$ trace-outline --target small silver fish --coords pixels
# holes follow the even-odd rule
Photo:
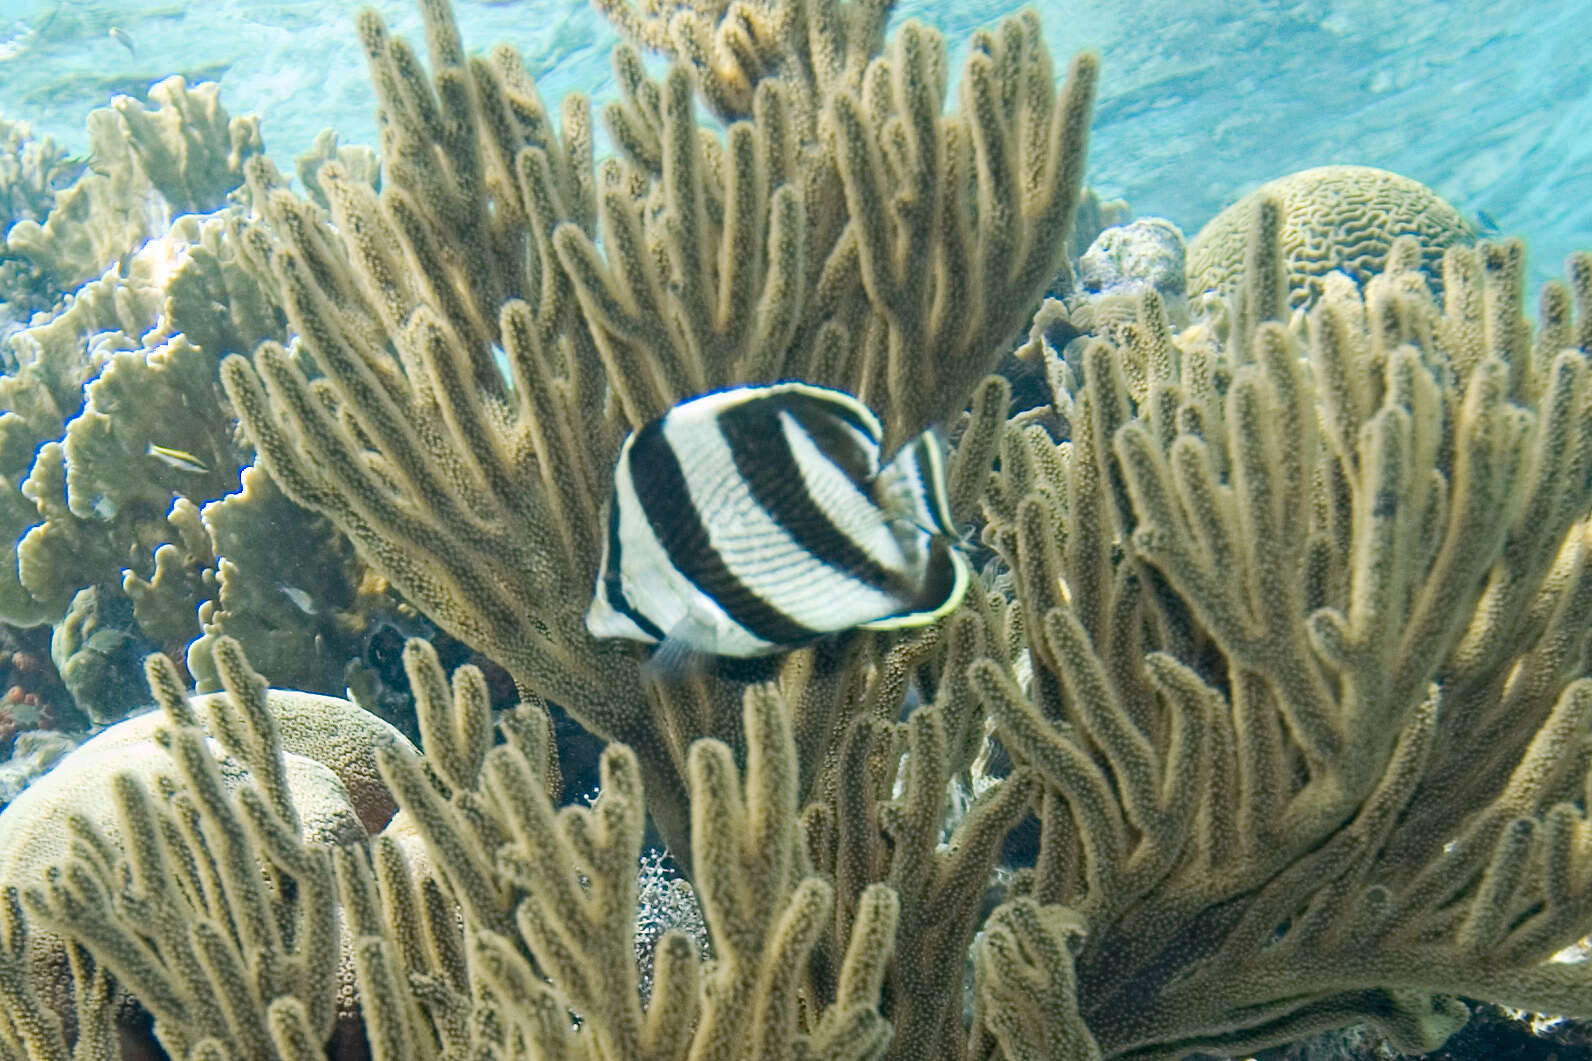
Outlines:
[[[156,444],[152,442],[148,442],[147,455],[156,458],[171,467],[183,471],[198,474],[206,474],[210,469],[196,456],[186,451]]]
[[[603,556],[586,624],[592,635],[661,644],[653,659],[702,655],[747,658],[771,655],[850,628],[888,629],[928,624],[955,609],[970,582],[970,566],[953,544],[959,539],[947,502],[941,440],[927,431],[880,465],[881,427],[869,409],[847,393],[797,382],[719,390],[683,402],[625,439],[616,467]]]
[[[112,26],[108,31],[108,36],[126,48],[131,54],[136,56],[136,46],[131,36],[119,26]]]
[[[311,595],[306,591],[298,587],[284,583],[277,586],[278,590],[285,595],[292,604],[306,615],[316,615],[318,610]]]

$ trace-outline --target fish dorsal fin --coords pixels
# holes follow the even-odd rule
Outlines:
[[[772,390],[776,394],[782,421],[796,423],[819,450],[848,476],[860,489],[878,474],[880,434],[878,421],[867,407],[848,395],[800,384],[786,384]]]
[[[961,540],[952,516],[947,493],[942,440],[937,430],[930,428],[905,445],[880,470],[870,487],[874,502],[888,518],[903,521],[928,533]]]

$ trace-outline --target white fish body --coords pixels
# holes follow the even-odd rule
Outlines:
[[[772,654],[853,627],[890,628],[926,624],[956,608],[970,579],[967,563],[951,543],[957,537],[946,500],[939,438],[928,431],[880,466],[880,424],[868,409],[848,394],[800,382],[715,391],[683,402],[627,438],[617,462],[603,557],[586,626],[594,636],[627,638],[691,653],[747,658]]]

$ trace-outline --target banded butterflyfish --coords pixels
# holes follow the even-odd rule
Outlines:
[[[772,655],[851,628],[888,629],[928,624],[957,607],[970,581],[970,566],[955,546],[959,537],[948,507],[941,439],[932,429],[913,439],[881,465],[881,426],[869,408],[847,393],[799,382],[725,389],[688,399],[626,438],[619,456],[606,518],[604,551],[586,624],[593,636],[659,644],[650,666],[667,671],[696,656],[748,658]]]

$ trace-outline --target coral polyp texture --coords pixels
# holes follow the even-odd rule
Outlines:
[[[1571,259],[1570,284],[1546,289],[1534,338],[1521,316],[1522,250],[1518,243],[1449,249],[1444,258],[1445,305],[1433,304],[1413,238],[1394,241],[1387,269],[1361,288],[1344,276],[1328,285],[1300,335],[1287,330],[1286,280],[1276,243],[1283,207],[1265,200],[1251,234],[1244,298],[1251,319],[1218,348],[1205,330],[1174,335],[1153,293],[1117,347],[1084,340],[1081,379],[1058,367],[1074,438],[1060,450],[1033,429],[1011,441],[991,495],[995,540],[1015,571],[1035,677],[1026,688],[986,660],[969,673],[1015,758],[1037,766],[1047,784],[1034,894],[1079,912],[1093,928],[1076,956],[1081,1014],[1108,1055],[1174,1057],[1196,1050],[1238,1053],[1352,1020],[1371,1021],[1404,1051],[1432,1050],[1466,1018],[1454,994],[1558,1013],[1584,1014],[1592,1003],[1588,965],[1554,958],[1587,932],[1592,911],[1592,827],[1588,821],[1587,603],[1592,313],[1592,256]]]
[[[1229,297],[1239,290],[1252,215],[1258,203],[1269,197],[1281,205],[1283,220],[1278,234],[1285,261],[1289,302],[1292,307],[1312,304],[1321,296],[1328,273],[1342,271],[1361,284],[1383,270],[1394,240],[1404,235],[1416,239],[1421,247],[1423,268],[1440,293],[1442,255],[1447,246],[1471,244],[1478,237],[1476,226],[1430,188],[1403,175],[1368,166],[1332,165],[1304,170],[1270,181],[1220,212],[1200,230],[1188,249],[1188,294],[1193,297],[1210,290]]]
[[[683,398],[718,386],[795,377],[847,391],[879,408],[891,446],[962,409],[970,389],[995,363],[1059,266],[1080,186],[1095,59],[1081,56],[1059,90],[1031,12],[976,37],[955,112],[943,115],[946,51],[938,33],[908,22],[882,52],[841,35],[862,76],[821,96],[811,78],[770,76],[756,83],[754,115],[713,133],[696,119],[697,74],[681,62],[653,80],[627,45],[614,58],[623,98],[606,115],[624,154],[592,164],[590,106],[579,94],[564,99],[556,126],[512,49],[467,60],[446,4],[425,3],[433,74],[368,11],[358,19],[383,117],[383,187],[379,193],[332,162],[317,171],[331,214],[277,186],[263,160],[248,166],[258,217],[242,236],[249,254],[268,268],[297,339],[225,361],[221,379],[262,464],[291,499],[328,517],[402,594],[453,635],[504,665],[524,693],[553,699],[597,733],[637,747],[663,834],[683,847],[685,752],[690,735],[738,730],[739,691],[728,684],[668,692],[643,690],[630,648],[592,642],[583,625],[600,548],[601,511],[621,438]],[[825,4],[783,15],[822,21]],[[835,736],[815,729],[815,756]]]
[[[190,1059],[901,1059],[1077,1061],[1247,1054],[1333,1028],[1368,1023],[1400,1052],[1432,1051],[1467,1022],[1466,998],[1570,1019],[1592,1015],[1592,784],[1592,254],[1575,254],[1527,321],[1519,242],[1473,243],[1419,188],[1360,173],[1340,195],[1257,193],[1223,236],[1224,273],[1182,328],[1156,283],[1075,292],[1065,253],[1077,204],[1096,59],[1080,56],[1058,82],[1030,12],[974,36],[951,110],[943,39],[912,21],[885,36],[889,3],[599,3],[630,40],[614,56],[620,99],[604,111],[616,156],[594,160],[590,104],[577,93],[550,110],[512,49],[467,57],[446,2],[425,0],[430,69],[370,11],[357,20],[382,112],[381,166],[328,138],[304,164],[306,200],[259,154],[242,162],[248,207],[205,223],[199,253],[170,280],[176,324],[81,365],[41,332],[0,421],[0,472],[16,474],[25,442],[48,438],[21,497],[44,517],[24,554],[95,542],[93,587],[39,580],[39,562],[0,586],[0,606],[56,627],[67,672],[95,677],[86,645],[116,646],[118,607],[163,648],[144,662],[157,713],[135,723],[140,752],[59,826],[43,791],[6,812],[33,853],[0,876],[0,1060],[113,1056],[120,1043]],[[793,377],[854,393],[878,413],[890,446],[945,423],[949,501],[983,569],[958,610],[921,630],[849,632],[767,661],[757,681],[714,667],[653,681],[637,646],[592,640],[585,629],[613,463],[625,433],[704,389]],[[267,689],[266,678],[326,684],[387,588],[511,676],[521,703],[497,712],[487,674],[416,637],[395,652],[415,707],[419,751],[348,704]],[[560,710],[606,739],[597,794],[564,791]],[[150,437],[163,421],[125,406],[135,392],[200,409],[191,444]],[[257,459],[225,499],[155,498],[252,451]],[[291,585],[261,566],[285,528],[317,556]],[[80,310],[143,316],[145,296],[103,282]],[[191,699],[176,661],[225,694]],[[135,478],[105,472],[139,452],[158,461]],[[1016,411],[1002,358],[1026,371]],[[665,844],[681,876],[659,885]],[[638,46],[670,58],[654,78]]]

